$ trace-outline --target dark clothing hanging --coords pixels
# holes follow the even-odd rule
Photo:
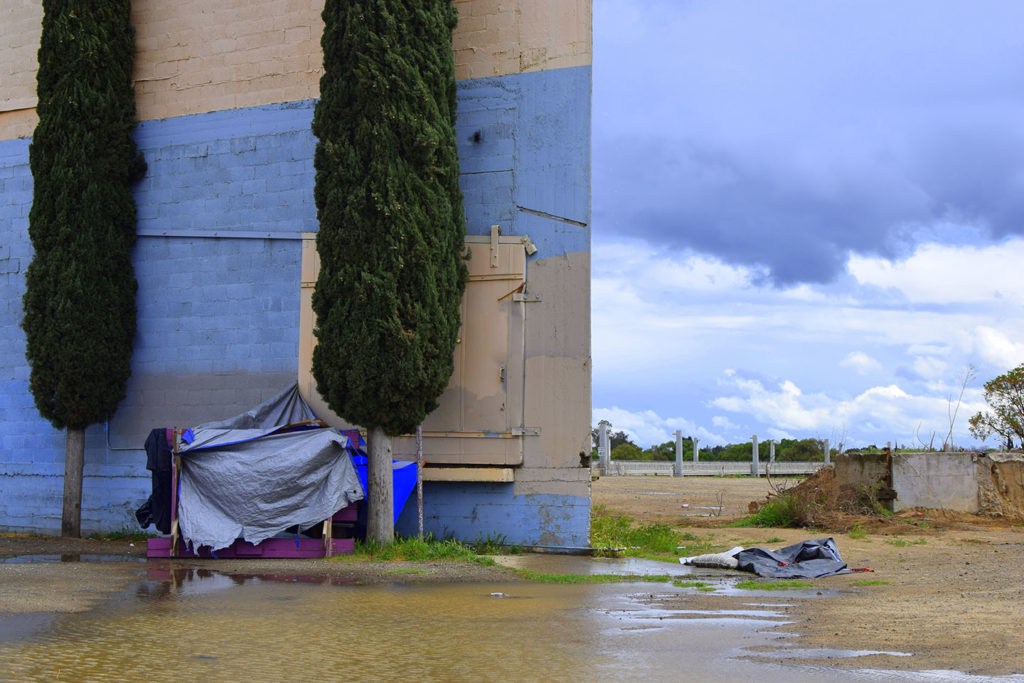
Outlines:
[[[143,529],[147,528],[152,522],[158,531],[164,534],[170,533],[171,523],[171,488],[172,452],[168,437],[173,438],[173,431],[161,428],[152,430],[145,443],[145,448],[147,455],[147,469],[152,472],[152,492],[150,497],[135,513],[136,518]]]

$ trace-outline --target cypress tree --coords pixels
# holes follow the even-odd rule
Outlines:
[[[27,359],[31,366],[29,384],[37,409],[56,429],[67,429],[62,534],[80,536],[84,427],[109,417],[125,394],[136,322],[135,294],[137,287],[130,254],[135,240],[136,209],[130,186],[146,169],[132,138],[135,116],[133,83],[134,33],[130,21],[130,0],[87,2],[71,0],[44,0],[37,84],[39,121],[28,151],[34,191],[29,217],[29,234],[35,253],[26,273],[26,292],[23,299]]]
[[[320,392],[334,413],[368,430],[369,461],[369,538],[383,543],[393,540],[390,437],[412,431],[434,407],[449,381],[460,322],[459,309],[467,278],[464,247],[465,228],[455,135],[456,87],[451,40],[458,15],[449,0],[327,0],[323,14],[324,69],[312,127],[317,138],[315,196],[320,226],[317,241],[321,267],[311,303],[317,318],[312,370]]]

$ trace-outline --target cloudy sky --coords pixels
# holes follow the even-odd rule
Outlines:
[[[1024,361],[1024,144],[1024,4],[1013,0],[792,1],[688,0],[594,0],[593,203],[593,296],[594,420],[607,419],[645,446],[669,440],[677,428],[710,444],[772,438],[828,438],[853,446],[892,441],[907,445],[943,441],[967,367],[976,368],[954,423],[954,443],[968,446],[967,417],[984,408],[981,383]]]

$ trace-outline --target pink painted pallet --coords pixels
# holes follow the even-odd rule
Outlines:
[[[184,543],[178,539],[176,558],[200,558],[223,559],[246,558],[322,558],[326,556],[323,539],[316,539],[300,536],[288,538],[272,538],[255,545],[238,538],[229,546],[212,553],[205,547],[198,548],[198,552],[185,548]],[[172,557],[171,549],[172,539],[167,537],[147,539],[147,557],[156,558],[165,558]],[[354,538],[332,538],[331,543],[331,555],[340,555],[351,554],[354,549]],[[357,517],[356,505],[352,505],[337,512],[332,518],[332,522],[354,522]]]

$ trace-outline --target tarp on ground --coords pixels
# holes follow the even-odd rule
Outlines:
[[[186,438],[190,442],[179,450],[181,456],[179,522],[182,538],[193,547],[206,546],[214,550],[226,547],[239,537],[256,544],[294,526],[304,529],[324,521],[338,510],[364,498],[364,491],[347,449],[349,437],[329,428],[284,428],[316,417],[302,399],[296,385],[266,402],[236,417],[193,427]]]
[[[773,551],[762,548],[745,549],[737,547],[723,553],[709,554],[679,559],[682,564],[702,567],[734,569],[750,572],[763,577],[787,579],[804,578],[816,578],[852,572],[841,558],[837,547],[832,538],[808,540]]]
[[[784,579],[795,578],[816,578],[851,572],[842,560],[833,538],[808,540],[773,551],[761,548],[744,549],[734,555],[740,570],[752,572],[759,576]]]

